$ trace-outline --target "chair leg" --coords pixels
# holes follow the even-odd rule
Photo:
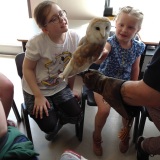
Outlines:
[[[21,118],[16,105],[15,101],[13,99],[12,108],[13,110],[15,115],[18,122],[21,122]]]
[[[83,112],[83,115],[81,121],[75,125],[76,135],[81,143],[83,135],[84,119],[84,116],[85,110],[81,111]]]
[[[81,142],[82,141],[83,133],[83,129],[84,117],[78,125],[77,123],[75,127],[76,129],[76,136],[77,136],[79,141]]]
[[[134,119],[135,119],[134,127],[133,138],[133,143],[136,143],[138,136],[139,120],[140,116],[140,111],[139,111]]]
[[[85,104],[86,94],[83,90],[82,88],[81,102],[80,102],[83,114],[83,116],[81,122],[75,125],[76,135],[81,143],[83,136],[84,121],[85,111]]]
[[[141,119],[139,125],[138,137],[143,135],[144,128],[146,120],[148,114],[146,108],[143,112],[142,110]]]
[[[139,125],[137,134],[137,138],[136,141],[138,139],[138,137],[143,135],[144,128],[147,116],[148,115],[146,109],[144,108],[142,108],[140,122],[139,120]],[[137,141],[135,142],[136,150],[137,148]]]
[[[28,113],[26,109],[26,107],[24,103],[22,103],[21,106],[21,110],[22,118],[24,122],[27,134],[27,136],[30,140],[31,141],[33,142],[32,137],[30,126],[29,122]]]

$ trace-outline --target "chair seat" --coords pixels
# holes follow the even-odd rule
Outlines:
[[[87,94],[87,104],[91,106],[97,106],[97,105],[94,98],[94,93],[93,92],[89,90]]]
[[[83,89],[83,91],[82,92],[85,97],[87,100],[87,104],[90,106],[96,106],[97,105],[95,101],[93,91],[89,90],[84,84]]]

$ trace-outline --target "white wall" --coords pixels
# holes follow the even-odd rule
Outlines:
[[[26,6],[27,6],[27,1],[25,0],[1,0],[0,3],[0,38],[0,44],[10,44],[10,45],[14,44],[13,41],[16,41],[16,35],[18,31],[19,25],[23,19],[29,18],[28,17],[28,10]]]
[[[68,19],[73,19],[88,20],[93,18],[94,17],[99,16],[103,16],[103,13],[105,4],[105,0],[57,0],[57,2],[60,6],[61,8],[66,10],[67,11],[67,15]]]
[[[0,38],[0,52],[12,52],[16,53],[17,51],[21,51],[20,44],[17,40],[17,34],[19,30],[19,27],[22,21],[26,19],[28,19],[28,15],[27,0],[0,0]]]
[[[45,0],[29,0],[30,2],[31,7],[30,5],[31,9],[31,14],[33,18],[33,16],[34,8],[40,3],[44,1]],[[57,3],[57,0],[51,0],[53,1]]]
[[[103,16],[103,13],[105,4],[105,0],[51,0],[57,3],[61,8],[67,11],[67,15],[68,19],[73,19],[77,20],[78,19],[83,20],[87,20],[92,18],[96,16]],[[31,5],[31,9],[32,15],[33,16],[34,9],[37,5],[39,3],[43,1],[44,0],[30,0]]]
[[[159,1],[160,0],[150,0],[152,1],[146,0],[117,0],[119,1],[115,0],[111,0],[110,6],[114,8],[114,9],[115,14],[121,6],[122,7],[128,5],[136,7],[136,8],[141,10],[143,12],[144,16],[144,20],[142,26],[143,27],[144,27],[147,25],[145,24],[150,25],[151,29],[155,27],[156,26],[160,26],[160,21],[158,19],[159,15],[160,17]],[[150,24],[149,22],[150,20]]]

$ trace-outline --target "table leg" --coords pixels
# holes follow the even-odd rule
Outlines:
[[[26,47],[26,42],[22,42],[22,48],[25,53]]]

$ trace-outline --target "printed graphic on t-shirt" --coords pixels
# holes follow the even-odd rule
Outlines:
[[[55,60],[52,60],[48,59],[46,63],[45,61],[45,65],[44,63],[48,75],[47,75],[46,79],[42,80],[40,86],[55,86],[59,84],[59,83],[63,80],[59,78],[58,75],[63,72],[64,69],[68,63],[72,56],[72,54],[70,52],[66,51],[67,52],[62,52],[62,54],[58,55],[53,59]]]

